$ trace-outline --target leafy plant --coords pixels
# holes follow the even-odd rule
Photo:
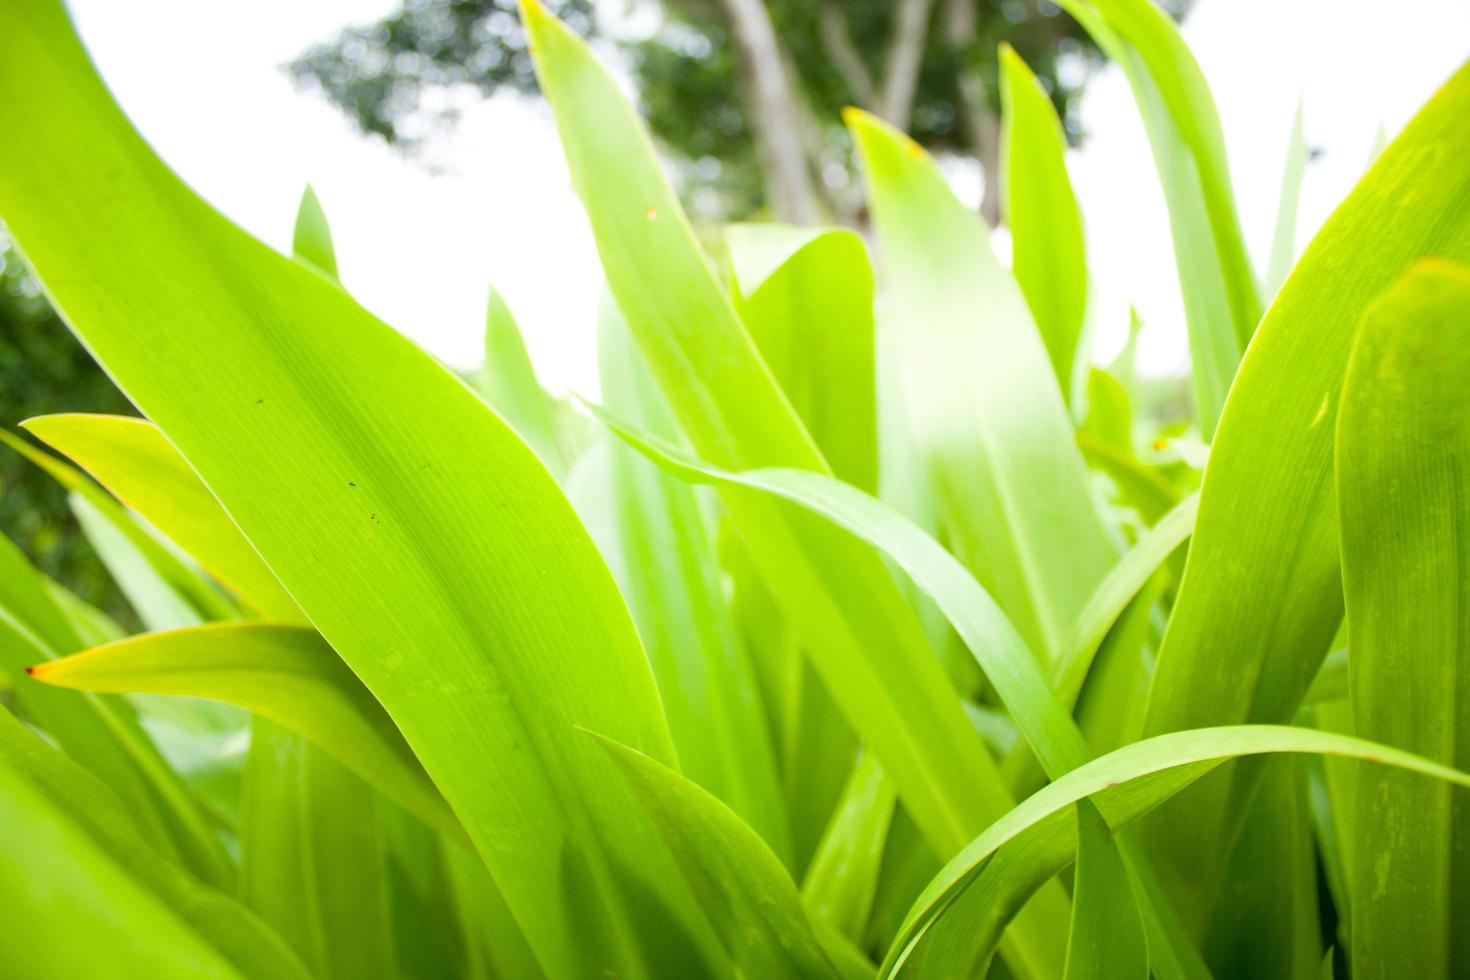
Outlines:
[[[509,309],[492,293],[478,392],[357,305],[338,282],[326,216],[308,190],[289,259],[234,228],[167,171],[110,100],[56,0],[0,5],[0,126],[31,149],[0,167],[0,211],[64,319],[146,417],[46,415],[5,441],[58,480],[149,632],[132,636],[0,542],[0,889],[15,940],[0,945],[5,976],[954,977],[1452,976],[1470,969],[1467,848],[1470,502],[1470,66],[1448,81],[1375,163],[1268,298],[1247,263],[1209,91],[1169,20],[1145,0],[1069,0],[1065,5],[1129,74],[1160,162],[1190,314],[1200,421],[1194,433],[1136,431],[1132,368],[1084,362],[1085,264],[1056,115],[1019,58],[1004,53],[1006,202],[1017,248],[1009,271],[920,147],[872,115],[848,114],[868,181],[879,277],[854,232],[761,226],[730,228],[717,264],[700,249],[633,110],[581,40],[529,0],[524,25],[603,259],[609,293],[599,330],[604,405],[577,412],[541,390]]]

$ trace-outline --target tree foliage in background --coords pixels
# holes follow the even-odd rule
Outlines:
[[[57,317],[0,228],[0,422],[8,431],[27,418],[64,410],[132,414],[132,408]],[[118,589],[84,539],[68,505],[66,493],[52,477],[9,450],[0,452],[0,530],[20,545],[40,569],[124,622],[134,622]]]
[[[654,133],[678,156],[686,199],[706,217],[743,217],[764,203],[779,217],[800,221],[852,218],[861,204],[850,174],[847,140],[838,122],[841,109],[852,104],[869,109],[908,131],[931,151],[977,157],[986,174],[995,174],[998,148],[998,47],[1009,43],[1033,69],[1050,94],[1073,142],[1082,137],[1074,106],[1098,50],[1073,19],[1047,0],[664,0],[655,29],[612,37],[626,56]],[[531,92],[536,84],[512,0],[408,0],[397,12],[375,23],[353,27],[303,53],[289,68],[299,85],[319,90],[367,132],[412,150],[451,112],[450,89],[467,86],[487,95],[502,88]],[[588,0],[563,0],[548,5],[584,36],[607,30]],[[988,179],[982,208],[993,223],[997,215],[996,181]],[[1180,14],[1189,0],[1172,0],[1164,6]]]

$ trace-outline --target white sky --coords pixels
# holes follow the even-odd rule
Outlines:
[[[218,208],[266,242],[286,250],[301,186],[312,181],[332,223],[344,282],[367,307],[451,364],[466,368],[479,362],[485,286],[493,281],[517,314],[542,381],[554,389],[596,393],[593,323],[601,278],[595,251],[544,106],[506,93],[473,108],[434,156],[444,171],[435,175],[355,131],[333,107],[295,91],[279,65],[345,23],[368,21],[397,7],[393,0],[256,0],[248,4],[175,0],[69,0],[81,33],[122,106],[170,165]],[[1302,197],[1299,242],[1304,243],[1362,172],[1382,126],[1391,136],[1470,52],[1470,1],[1454,0],[1198,0],[1184,31],[1212,86],[1223,120],[1242,222],[1258,268],[1267,256],[1292,115],[1301,96],[1308,144],[1324,152],[1308,171]],[[1187,348],[1164,206],[1142,127],[1122,75],[1109,67],[1088,86],[1081,116],[1092,138],[1069,162],[1087,223],[1094,282],[1095,350],[1104,357],[1123,343],[1130,301],[1144,317],[1143,368],[1152,373],[1183,371]],[[979,199],[975,175],[959,168],[954,178],[963,197]]]

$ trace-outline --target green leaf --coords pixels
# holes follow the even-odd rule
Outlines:
[[[743,224],[728,227],[725,236],[734,271],[736,308],[761,356],[833,470],[840,479],[871,492],[878,482],[874,320],[871,269],[864,241],[847,229],[813,229],[788,226]]]
[[[425,822],[455,836],[463,832],[383,707],[313,629],[284,625],[242,622],[217,624],[136,636],[30,668],[31,677],[46,684],[94,692],[172,694],[211,698],[242,706],[312,741]]]
[[[1224,761],[1244,755],[1302,753],[1342,756],[1391,766],[1470,788],[1470,774],[1374,742],[1307,729],[1264,725],[1240,725],[1176,732],[1137,741],[1079,767],[1037,792],[997,822],[948,863],[914,905],[882,968],[884,978],[907,970],[919,961],[936,976],[962,966],[944,957],[953,951],[935,947],[946,935],[970,944],[977,929],[983,945],[991,946],[1006,916],[1031,890],[1071,862],[1076,850],[1075,802],[1090,798],[1116,835],[1138,818]],[[964,919],[957,923],[945,923],[950,917]]]
[[[29,667],[82,649],[82,641],[43,585],[43,580],[8,539],[0,535],[0,669],[10,678],[16,702],[28,718],[42,727],[70,757],[102,781],[119,796],[150,841],[164,853],[178,857],[204,881],[224,888],[234,879],[228,858],[178,776],[170,771],[152,741],[139,724],[134,709],[119,698],[74,695],[49,688],[28,676]]]
[[[770,469],[735,473],[712,466],[658,440],[636,432],[594,409],[615,433],[664,468],[684,479],[755,488],[811,511],[880,549],[937,603],[961,636],[1049,775],[1056,778],[1087,761],[1092,753],[1068,710],[1049,688],[1039,663],[991,597],[951,554],[901,514],[847,484],[822,474],[802,470]],[[1148,923],[1159,943],[1168,948],[1170,960],[1193,966],[1193,955],[1160,895],[1149,893]],[[1136,874],[1149,874],[1132,844],[1123,841],[1124,858]]]
[[[709,917],[741,975],[753,977],[836,978],[837,974],[820,946],[804,911],[797,890],[778,858],[745,823],[713,796],[660,763],[628,747],[600,737],[599,741],[617,763],[671,848],[701,907]]]
[[[558,479],[564,479],[569,465],[558,438],[552,412],[551,400],[538,381],[520,330],[511,311],[494,286],[489,288],[484,341],[484,359],[476,380],[480,391],[489,403],[528,443]]]
[[[865,754],[853,769],[838,805],[834,811],[800,887],[804,906],[814,918],[825,921],[853,940],[860,940],[866,927],[876,892],[884,850],[895,811],[896,797],[893,787],[873,757]]]
[[[1091,667],[1093,658],[1104,639],[1127,607],[1170,558],[1192,535],[1199,504],[1199,494],[1191,494],[1161,517],[1108,572],[1077,617],[1053,674],[1053,687],[1064,704],[1074,704]]]
[[[1357,733],[1459,768],[1470,767],[1470,648],[1465,641],[1470,620],[1470,404],[1470,267],[1440,260],[1417,262],[1369,307],[1354,343],[1337,420],[1336,467],[1344,586],[1351,651],[1350,691]],[[1457,897],[1470,883],[1470,858],[1461,835],[1470,823],[1470,793],[1373,768],[1361,768],[1358,779],[1356,879],[1353,883],[1351,963],[1354,977],[1443,976],[1470,957],[1470,909]]]
[[[76,469],[7,432],[0,430],[0,441],[52,476],[61,486],[83,498],[115,531],[129,542],[167,585],[191,606],[195,614],[204,619],[231,619],[238,614],[227,600],[177,555],[140,525],[116,500]]]
[[[1131,451],[1122,450],[1110,442],[1086,431],[1077,434],[1077,444],[1089,465],[1108,475],[1117,487],[1123,503],[1135,509],[1146,524],[1154,523],[1180,502],[1182,495],[1170,480],[1155,467],[1143,462]]]
[[[470,834],[548,973],[567,977],[676,969],[694,975],[723,969],[721,954],[648,819],[606,756],[574,731],[581,724],[666,760],[674,757],[652,677],[624,602],[598,553],[549,473],[517,435],[456,378],[319,274],[276,254],[220,217],[165,169],[107,95],[57,3],[30,0],[0,7],[0,88],[15,95],[0,104],[0,129],[30,149],[0,173],[0,212],[64,317],[128,395],[175,445],[311,621],[384,707]]]
[[[1190,341],[1199,425],[1207,440],[1214,431],[1241,356],[1260,320],[1262,303],[1237,214],[1219,118],[1203,74],[1169,16],[1149,0],[1057,0],[1122,69],[1132,88],[1150,141],[1168,207]]]
[[[0,707],[0,832],[10,844],[0,850],[0,892],[6,896],[5,915],[13,940],[0,945],[0,974],[19,977],[65,980],[81,976],[242,977],[276,980],[309,976],[284,942],[242,905],[199,882],[153,848],[137,830],[126,807],[104,785],[25,728]]]
[[[1130,398],[1123,384],[1103,369],[1091,368],[1087,375],[1087,413],[1079,432],[1086,432],[1121,453],[1128,455],[1134,455],[1132,407]]]
[[[1109,634],[1148,583],[1191,535],[1198,507],[1198,494],[1192,494],[1164,516],[1120,559],[1099,585],[1079,616],[1051,674],[1051,686],[1061,704],[1075,713],[1079,697],[1093,670],[1095,659]],[[1008,754],[1004,768],[1012,786],[1029,786],[1035,783],[1035,757],[1024,743]],[[1124,713],[1124,705],[1110,698],[1103,710],[1115,715]]]
[[[312,187],[308,184],[300,201],[293,232],[293,253],[296,258],[305,262],[334,280],[338,279],[338,270],[331,232],[325,213]]]
[[[1296,239],[1300,193],[1309,154],[1304,134],[1303,107],[1299,99],[1289,138],[1277,214],[1265,280],[1264,296],[1271,297],[1275,295],[1286,278],[1296,257]]]
[[[305,738],[258,715],[253,720],[239,801],[240,891],[246,902],[279,930],[316,974],[325,977],[388,977],[396,974],[386,845],[375,794],[365,782]],[[191,510],[213,534],[201,540],[200,552],[228,555],[257,574],[266,589],[275,581],[217,505],[208,508],[209,494],[176,455],[196,494]],[[325,214],[308,185],[298,211],[293,250],[296,257],[336,278],[335,255]],[[288,621],[306,621],[279,586],[263,608]],[[390,737],[402,741],[389,722]],[[368,695],[370,709],[382,713]],[[358,684],[338,663],[340,673]]]
[[[1144,731],[1152,733],[1223,723],[1292,719],[1331,644],[1343,611],[1332,468],[1335,420],[1354,327],[1371,299],[1419,254],[1435,254],[1470,262],[1470,131],[1462,124],[1470,110],[1470,66],[1465,67],[1422,109],[1316,235],[1276,298],[1252,341],[1209,456],[1186,570],[1155,670]],[[1244,815],[1253,770],[1242,765],[1210,778],[1150,818],[1144,828],[1159,871],[1186,920],[1201,927],[1215,898],[1228,841]]]
[[[68,504],[87,541],[147,630],[165,630],[200,625],[206,617],[163,577],[116,520],[112,520],[80,493],[68,493]],[[131,517],[121,514],[121,520],[131,523]]]
[[[277,621],[304,623],[302,613],[191,468],[154,425],[145,420],[115,416],[77,414],[44,416],[26,421],[24,429],[83,468],[123,503],[144,517],[260,615]]]
[[[377,811],[377,796],[365,782],[305,739],[257,716],[253,726],[242,791],[240,893],[243,900],[281,933],[318,977],[369,980],[397,977],[390,916],[386,843]]]
[[[873,117],[854,110],[846,118],[864,165],[875,229],[883,254],[883,282],[888,292],[884,326],[899,335],[891,351],[899,359],[903,398],[921,459],[931,473],[941,526],[957,554],[998,602],[1034,651],[1049,664],[1077,613],[1114,559],[1114,550],[1088,492],[1086,471],[1041,342],[1019,289],[993,256],[982,220],[955,197],[933,160],[910,139]]]
[[[1313,761],[1286,757],[1262,760],[1259,787],[1249,803],[1241,831],[1232,846],[1221,895],[1215,907],[1203,947],[1204,955],[1217,977],[1277,977],[1313,980],[1322,952],[1316,852],[1309,815],[1305,804],[1300,762]]]
[[[811,471],[779,468],[734,472],[707,463],[627,426],[599,411],[599,417],[621,438],[663,468],[687,480],[745,487],[760,490],[812,512],[881,550],[939,605],[978,661],[999,696],[1049,772],[1058,775],[1088,759],[1089,753],[1073,720],[1051,690],[1034,655],[990,595],[950,553],[908,519],[872,497],[832,477]]]
[[[1073,919],[1069,935],[1066,980],[1111,980],[1131,977],[1145,980],[1149,975],[1148,950],[1143,928],[1125,866],[1112,842],[1112,830],[1093,804],[1085,798],[1077,803],[1077,851],[1075,865]]]
[[[846,481],[870,490],[878,482],[875,340],[872,272],[863,240],[848,230],[745,224],[726,229],[734,304],[764,363],[834,472]],[[792,830],[792,873],[802,875],[814,852],[857,753],[856,738],[802,653],[798,637],[776,607],[734,535],[722,543],[732,581],[737,620],[752,636],[750,647],[777,733]]]
[[[1011,233],[1013,273],[1024,295],[1048,353],[1064,400],[1072,402],[1076,382],[1077,354],[1087,310],[1087,270],[1082,219],[1065,166],[1066,137],[1051,100],[1020,56],[1007,44],[1000,45],[1000,90],[1002,113],[1000,164],[1004,201],[1002,211]]]
[[[791,861],[791,834],[783,802],[776,758],[750,658],[741,643],[724,594],[714,539],[692,488],[646,464],[632,449],[619,445],[610,447],[610,488],[616,512],[611,522],[620,558],[619,578],[639,628],[658,684],[683,773],[739,813],[785,861]],[[601,389],[610,406],[666,438],[678,438],[678,425],[640,357],[614,304],[603,304],[598,341]]]
[[[701,454],[725,466],[781,465],[826,471],[822,457],[758,353],[693,235],[635,113],[585,43],[533,2],[522,7],[540,82],[555,113],[575,186],[586,207],[608,282],[636,341],[692,445]],[[804,642],[805,650],[834,700],[894,780],[900,795],[936,848],[947,854],[1010,804],[992,759],[972,728],[909,607],[876,554],[819,521],[798,519],[761,495],[730,492],[721,496],[757,570]],[[1054,891],[1035,925],[1028,920],[1012,952],[1040,976],[1056,969],[1057,952],[1043,936],[1064,912]]]

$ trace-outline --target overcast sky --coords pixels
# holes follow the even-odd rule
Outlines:
[[[493,281],[519,316],[541,378],[550,388],[595,394],[594,317],[601,277],[591,239],[544,105],[506,94],[473,108],[434,156],[441,172],[433,173],[354,131],[335,109],[295,90],[278,66],[344,24],[370,20],[396,7],[392,0],[259,0],[246,4],[201,0],[69,0],[81,33],[122,106],[170,165],[218,208],[264,241],[287,250],[296,201],[306,181],[313,183],[332,222],[344,284],[368,307],[450,364],[468,368],[479,361],[485,287]],[[1381,127],[1392,135],[1470,52],[1470,2],[1460,0],[1198,0],[1183,30],[1211,85],[1222,116],[1245,234],[1259,268],[1268,252],[1292,116],[1301,97],[1308,143],[1322,152],[1306,174],[1298,242],[1305,242],[1363,171]],[[1144,317],[1143,367],[1153,374],[1184,370],[1187,348],[1163,201],[1140,122],[1122,75],[1109,67],[1092,81],[1080,117],[1092,138],[1069,162],[1087,224],[1094,294],[1094,350],[1104,357],[1123,343],[1130,301]],[[958,193],[978,201],[978,177],[962,168],[954,173]]]

